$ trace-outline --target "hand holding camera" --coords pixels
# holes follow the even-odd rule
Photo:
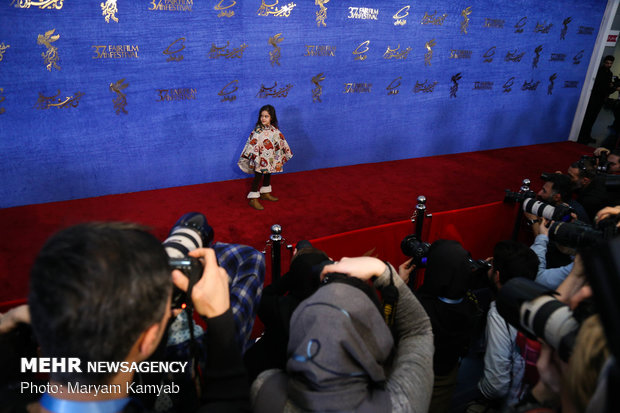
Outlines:
[[[200,248],[189,252],[188,256],[200,259],[204,267],[202,276],[194,285],[191,292],[191,299],[196,310],[199,314],[209,318],[217,317],[227,311],[230,306],[230,297],[229,290],[228,275],[225,270],[218,265],[214,250],[209,248]],[[189,284],[189,278],[179,270],[175,269],[172,274],[173,282],[177,287],[183,291],[187,291]]]

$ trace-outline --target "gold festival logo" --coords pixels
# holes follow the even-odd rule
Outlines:
[[[197,89],[193,88],[176,88],[172,89],[157,89],[159,100],[155,100],[158,102],[185,101],[188,100],[196,100]]]
[[[390,59],[398,59],[405,60],[412,49],[411,47],[408,47],[399,53],[397,53],[400,48],[400,44],[399,44],[396,49],[391,49],[389,45],[385,53],[384,52],[383,58],[387,60]]]
[[[281,56],[281,49],[279,45],[285,38],[281,37],[282,33],[279,33],[269,38],[268,43],[274,47],[274,50],[269,52],[270,62],[272,67],[276,64],[280,66],[279,60]]]
[[[15,4],[15,7],[20,8],[29,8],[32,6],[38,7],[41,9],[62,9],[64,2],[63,0],[46,0],[42,1],[20,0],[14,0],[9,6]]]
[[[431,83],[426,79],[425,80],[422,84],[416,80],[416,84],[413,90],[416,94],[420,92],[425,93],[430,93],[434,92],[435,87],[438,83],[438,81],[435,81]]]
[[[582,57],[583,59],[584,53],[584,49],[581,49],[573,58],[573,64],[577,65],[580,64]]]
[[[184,55],[179,53],[186,48],[184,43],[187,38],[183,37],[177,39],[166,48],[162,53],[169,57],[165,60],[168,62],[179,62],[184,59]],[[170,50],[173,46],[180,42],[180,44],[176,50]]]
[[[388,96],[390,96],[397,95],[399,92],[398,88],[401,84],[402,76],[400,76],[396,78],[385,88],[388,92]]]
[[[228,11],[224,11],[236,5],[236,1],[234,0],[230,0],[231,2],[230,4],[224,7],[222,6],[222,2],[225,0],[220,0],[220,1],[215,7],[214,5],[214,10],[219,11],[218,18],[224,17],[228,17],[229,18],[234,16],[235,12],[232,10]]]
[[[549,95],[552,95],[552,93],[554,86],[554,82],[557,77],[557,73],[553,73],[549,78],[550,85],[549,83],[547,93]]]
[[[568,24],[570,24],[572,20],[572,17],[567,17],[563,22],[563,27],[561,31],[560,38],[561,40],[565,40],[565,37],[567,33],[568,29]]]
[[[527,17],[522,17],[515,25],[515,33],[523,33],[524,31],[524,26],[526,25],[527,21]]]
[[[468,30],[470,20],[469,15],[472,13],[471,6],[470,6],[460,12],[462,17],[463,17],[463,21],[461,24],[461,31],[463,34],[467,34],[467,28]]]
[[[221,102],[225,102],[227,101],[232,102],[238,98],[234,94],[238,89],[238,84],[239,80],[235,79],[226,85],[218,92],[218,96],[222,96]],[[230,87],[228,91],[227,89]]]
[[[221,47],[217,47],[213,42],[209,54],[209,59],[216,59],[220,57],[223,57],[227,59],[242,58],[244,50],[249,46],[245,42],[237,48],[231,50],[227,49],[230,43],[228,40],[227,44]]]
[[[324,5],[330,1],[331,0],[315,0],[315,5],[319,5],[319,11],[316,12],[316,18],[317,26],[321,28],[321,25],[326,28],[326,24],[325,22],[327,9]]]
[[[77,107],[80,99],[85,93],[77,91],[74,96],[68,96],[63,99],[59,98],[60,94],[60,90],[58,90],[56,95],[49,97],[44,96],[40,91],[39,93],[39,97],[35,105],[35,109],[43,110],[47,109],[51,107],[62,108]]]
[[[343,92],[344,94],[357,93],[371,93],[372,85],[371,83],[345,83],[345,89]]]
[[[432,48],[436,45],[436,41],[435,39],[431,39],[431,40],[425,43],[425,48],[426,46],[427,51],[424,56],[425,56],[425,65],[427,66],[431,66],[431,60],[433,55],[433,51]]]
[[[496,46],[493,46],[485,52],[483,56],[484,60],[482,61],[485,63],[491,63],[493,60],[493,56],[495,55],[496,51]]]
[[[504,83],[503,88],[503,93],[507,93],[511,92],[512,88],[512,87],[514,84],[515,77],[511,77]]]
[[[508,51],[504,59],[507,62],[520,62],[523,57],[525,54],[525,52],[520,53],[519,55],[518,50],[518,49],[513,50],[515,51]]]
[[[44,62],[48,71],[51,71],[52,66],[58,70],[62,69],[57,64],[58,59],[57,48],[51,44],[56,41],[60,38],[60,34],[53,35],[55,31],[55,28],[42,35],[40,33],[37,38],[37,44],[46,46],[47,50],[46,52],[41,54],[44,60]]]
[[[394,25],[397,26],[404,26],[407,22],[405,18],[409,15],[409,12],[410,6],[408,5],[402,8],[393,15],[393,19],[395,20]]]
[[[262,98],[266,98],[270,96],[277,98],[283,98],[287,96],[289,91],[293,86],[292,84],[288,84],[284,87],[280,89],[276,89],[277,85],[277,80],[272,87],[265,87],[264,84],[261,84],[261,88],[257,94],[257,97]]]
[[[523,86],[522,84],[521,90],[525,91],[527,90],[531,91],[535,91],[540,83],[540,81],[533,82],[533,78],[530,82],[526,81],[524,81]]]
[[[459,87],[459,83],[457,82],[462,79],[462,75],[461,72],[459,72],[451,77],[451,82],[452,80],[453,84],[450,88],[450,98],[455,98],[457,97],[456,93],[457,93]]]
[[[9,45],[5,45],[4,41],[1,45],[0,43],[0,63],[3,60],[4,54],[6,50],[7,49],[11,46]]]
[[[153,6],[147,10],[151,11],[193,11],[193,0],[151,0],[149,5]]]
[[[0,88],[0,103],[4,102],[6,98],[3,96],[1,95],[4,93],[4,89],[2,88]],[[0,107],[0,115],[5,113],[6,112],[6,108],[2,107]]]
[[[433,25],[439,26],[443,25],[444,21],[447,16],[447,12],[442,15],[436,17],[437,13],[436,9],[433,14],[429,14],[426,11],[422,19],[421,24],[426,25],[428,24]]]
[[[117,4],[117,0],[106,0],[106,2],[104,3],[100,3],[100,6],[102,10],[102,15],[106,17],[105,18],[106,23],[110,23],[110,19],[118,23],[118,19],[115,15],[118,11]]]
[[[323,86],[319,83],[325,80],[325,78],[324,73],[320,73],[311,78],[311,82],[316,86],[313,90],[312,88],[312,94],[313,102],[322,102],[321,99]]]
[[[364,53],[368,52],[369,48],[368,46],[370,42],[369,40],[363,42],[351,53],[356,56],[354,60],[364,61],[367,57],[368,56]],[[362,47],[366,48],[362,50],[361,49]]]
[[[533,68],[537,68],[540,57],[540,55],[543,49],[543,45],[540,45],[536,47],[534,51],[535,52],[535,56],[533,60],[532,65]]]
[[[364,7],[349,7],[349,15],[346,17],[350,19],[373,20],[378,20],[379,9],[368,8]]]
[[[275,7],[279,2],[279,0],[276,0],[276,2],[270,5],[265,4],[265,0],[261,0],[261,5],[257,12],[258,16],[267,16],[272,15],[276,17],[286,17],[286,18],[290,17],[291,12],[294,7],[296,7],[296,4],[292,2],[287,4],[288,5],[283,6],[279,9]]]
[[[537,23],[534,29],[534,33],[537,33],[548,34],[550,30],[553,26],[553,24],[551,23],[547,25],[544,23],[537,22]]]
[[[123,78],[114,83],[110,83],[109,87],[111,91],[116,93],[117,97],[113,101],[115,111],[118,116],[121,113],[128,114],[125,108],[127,104],[126,95],[121,91],[125,89],[130,85],[127,83],[125,83],[125,79]]]

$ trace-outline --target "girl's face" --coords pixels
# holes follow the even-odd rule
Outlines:
[[[261,112],[260,116],[260,120],[263,126],[267,127],[270,126],[271,122],[271,117],[268,111],[265,110]]]

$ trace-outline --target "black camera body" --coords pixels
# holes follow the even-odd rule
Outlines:
[[[536,193],[530,190],[526,191],[518,192],[514,192],[506,188],[505,193],[504,202],[511,203],[519,202],[520,203],[529,198],[536,198]]]
[[[570,223],[566,222],[554,222],[549,229],[549,237],[550,241],[554,241],[561,245],[578,249],[592,249],[596,248],[604,242],[613,238],[619,234],[619,230],[616,225],[620,220],[620,215],[614,215],[598,222],[595,228],[589,225],[579,221]]]
[[[169,264],[172,270],[177,269],[181,271],[189,280],[189,286],[193,286],[201,278],[203,271],[203,267],[198,259],[191,257],[185,257],[181,258],[169,258]],[[172,297],[172,309],[184,309],[191,301],[191,297],[187,297],[187,293],[174,286]]]
[[[607,174],[609,167],[609,163],[607,159],[608,153],[604,151],[597,156],[593,156],[583,155],[580,159],[577,164],[579,169],[586,169],[593,168],[596,174]]]
[[[412,264],[419,268],[426,266],[426,261],[430,247],[429,243],[419,240],[415,234],[410,234],[404,238],[401,242],[401,250],[403,254],[412,258],[413,258]]]

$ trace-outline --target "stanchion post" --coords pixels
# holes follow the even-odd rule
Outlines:
[[[520,230],[523,213],[523,209],[521,204],[519,206],[512,235],[512,240],[518,240],[518,234]],[[531,182],[528,178],[522,180],[522,185],[519,191],[520,194],[530,191],[530,186]]]
[[[271,228],[271,234],[270,238],[271,244],[271,258],[272,278],[272,282],[280,278],[281,272],[281,258],[282,228],[279,224],[274,224]]]
[[[416,210],[412,222],[415,222],[415,234],[419,241],[422,239],[422,235],[424,220],[427,208],[426,205],[427,198],[423,195],[417,196],[417,201]]]

